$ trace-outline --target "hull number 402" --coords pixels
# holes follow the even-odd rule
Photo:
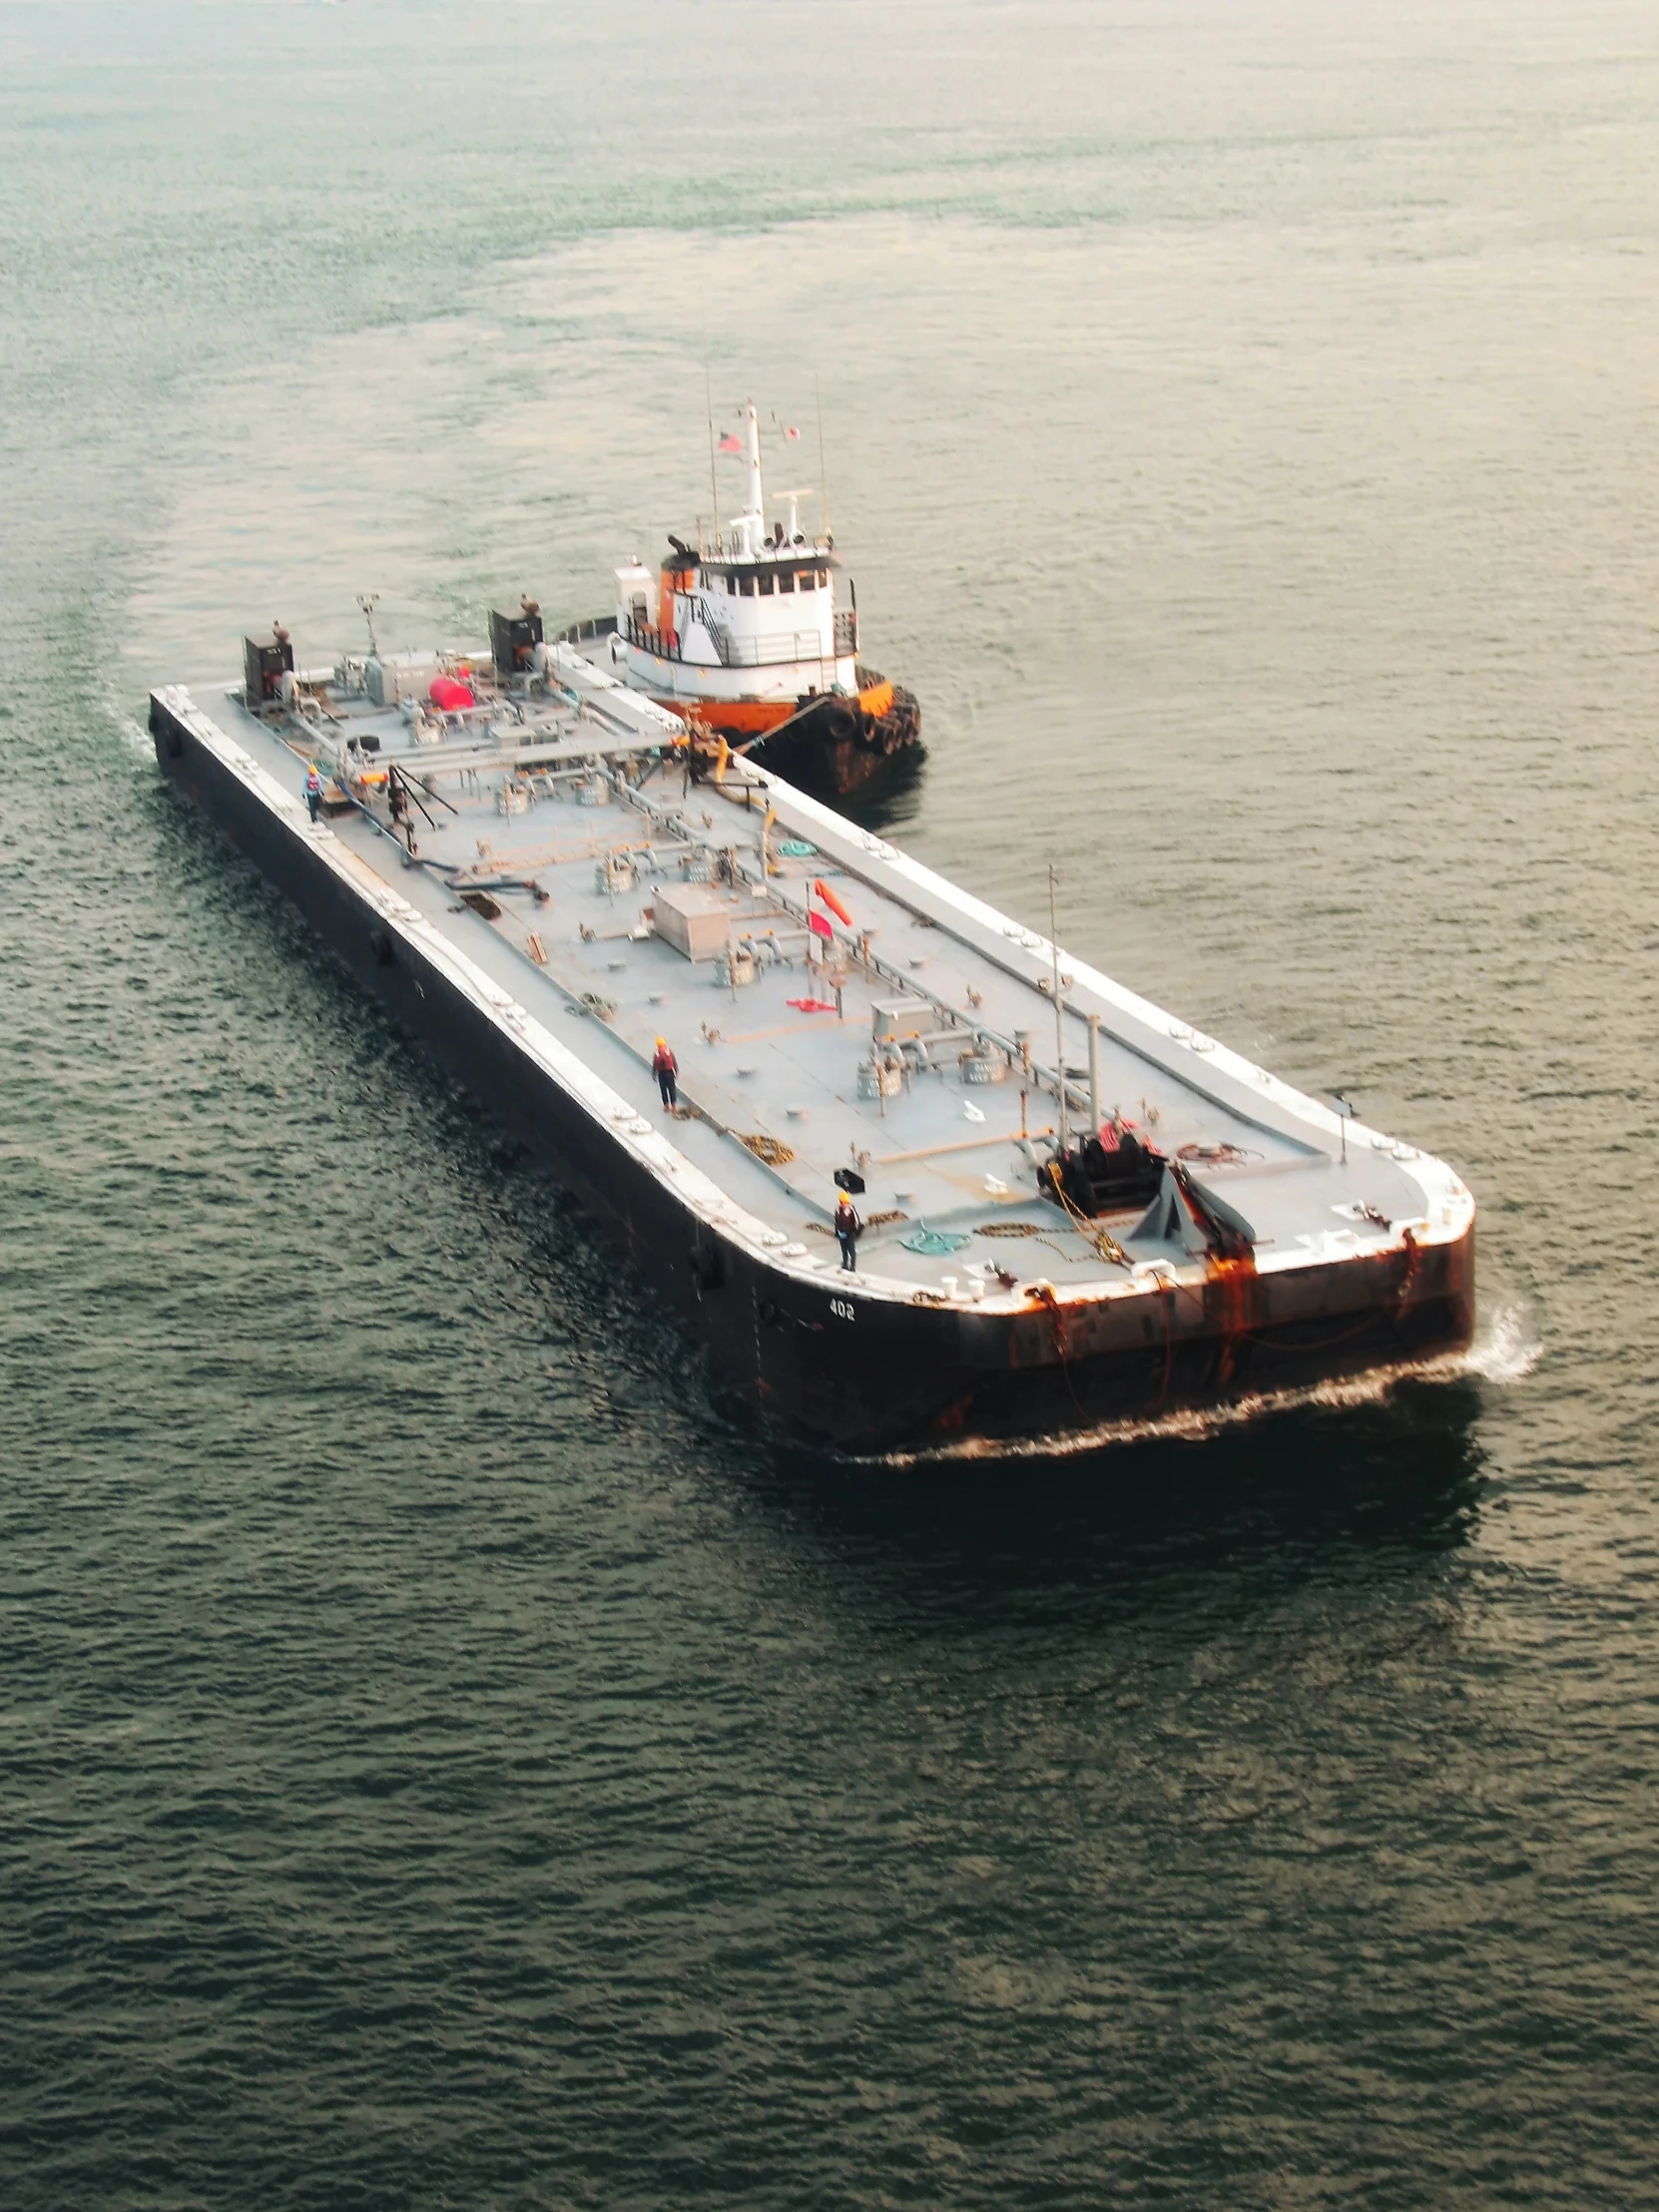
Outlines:
[[[849,1301],[832,1297],[830,1302],[830,1313],[835,1318],[849,1322],[855,1319],[854,1305]]]

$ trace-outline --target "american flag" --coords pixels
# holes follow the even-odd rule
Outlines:
[[[718,448],[722,454],[741,454],[743,449],[742,442],[736,434],[728,432],[721,435]]]

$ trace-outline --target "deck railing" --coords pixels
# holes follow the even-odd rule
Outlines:
[[[763,633],[747,638],[736,637],[718,620],[703,619],[722,665],[730,667],[755,667],[824,662],[856,652],[856,615],[850,611],[834,615],[833,650],[827,654],[820,631]],[[685,660],[681,639],[640,621],[630,620],[619,625],[627,643],[658,658],[679,662]]]

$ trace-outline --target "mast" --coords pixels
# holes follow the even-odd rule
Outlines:
[[[712,383],[709,364],[706,317],[705,315],[704,339],[706,391],[713,530],[718,544],[720,534],[720,511],[716,467],[716,454],[712,404]]]
[[[821,387],[819,377],[815,374],[815,395],[821,467],[820,484],[821,510],[821,522],[824,535],[828,539],[830,533],[827,466],[826,461]]]
[[[1056,1059],[1058,1078],[1059,1131],[1061,1152],[1070,1150],[1068,1087],[1065,1054],[1061,976],[1055,912],[1056,900],[1056,879],[1054,865],[1049,863],[1048,880],[1051,931],[1052,985],[1056,1025]]]
[[[749,508],[756,518],[757,532],[756,543],[765,529],[764,498],[758,414],[756,404],[751,400],[746,406],[747,428],[747,463],[749,482]]]

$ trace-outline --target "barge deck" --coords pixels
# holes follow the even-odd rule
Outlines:
[[[791,787],[735,758],[701,775],[678,722],[564,645],[547,645],[532,674],[497,678],[485,655],[406,665],[354,662],[261,687],[252,647],[249,685],[152,693],[157,760],[303,912],[365,985],[569,1185],[706,1348],[720,1377],[770,1420],[853,1452],[1051,1435],[1287,1392],[1328,1378],[1417,1364],[1467,1343],[1473,1327],[1474,1201],[1449,1167],[1299,1092]],[[854,1274],[840,1267],[832,1212],[848,1184],[864,1224]],[[679,1059],[679,1109],[665,1111],[652,1066],[660,1036]],[[325,787],[314,821],[305,793],[312,765]]]

